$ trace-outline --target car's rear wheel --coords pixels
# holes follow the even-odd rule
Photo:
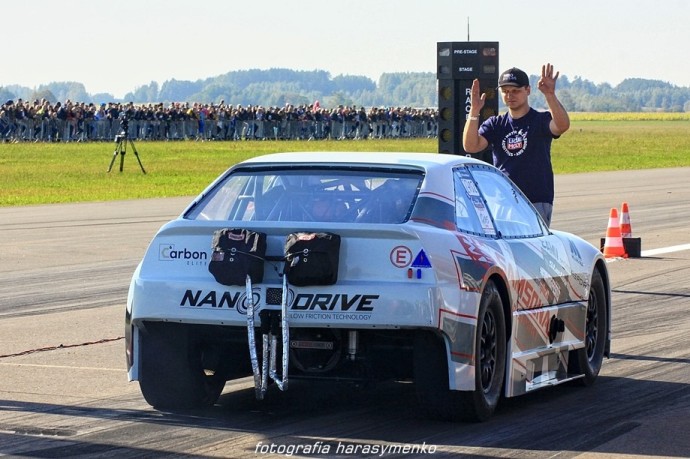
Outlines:
[[[595,269],[592,275],[587,307],[585,330],[585,346],[578,350],[569,352],[569,372],[575,374],[583,374],[584,378],[576,380],[581,384],[587,386],[593,384],[600,371],[604,357],[608,328],[607,307],[604,283],[598,270]]]
[[[156,322],[148,322],[140,334],[141,358],[139,376],[140,389],[146,401],[152,406],[158,409],[185,409],[202,407],[211,405],[217,401],[225,385],[225,378],[209,368],[207,354],[211,354],[209,345],[196,338],[188,325]]]
[[[504,313],[501,297],[494,283],[489,281],[482,295],[477,324],[473,362],[475,369],[475,391],[454,391],[449,389],[449,376],[445,345],[440,337],[429,333],[421,333],[417,335],[414,349],[415,383],[420,403],[430,416],[445,420],[483,421],[489,419],[497,407],[501,394],[504,381],[506,357],[506,333]]]

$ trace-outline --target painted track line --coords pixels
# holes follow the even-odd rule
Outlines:
[[[658,255],[676,252],[687,250],[690,250],[690,244],[681,244],[683,245],[678,245],[647,250],[640,251],[640,258],[657,256]],[[607,263],[614,262],[620,260],[625,260],[628,258],[620,257],[615,257],[613,258],[607,258],[606,261]]]
[[[4,362],[0,362],[0,367],[6,366],[9,367],[19,367],[42,368],[62,369],[75,370],[99,371],[116,372],[126,373],[126,369],[122,368],[89,367],[82,366],[62,365],[39,364]]]
[[[643,257],[648,256],[652,256],[669,253],[687,250],[690,250],[690,244],[681,244],[683,245],[678,245],[660,248],[656,249],[646,250],[641,251],[641,256]]]

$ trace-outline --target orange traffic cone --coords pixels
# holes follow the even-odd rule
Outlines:
[[[632,238],[632,232],[630,219],[628,206],[628,202],[623,202],[622,205],[620,225],[620,229],[622,238]]]
[[[619,225],[618,212],[616,208],[612,208],[610,214],[603,251],[604,257],[609,258],[622,257],[627,258],[627,254],[624,247]]]

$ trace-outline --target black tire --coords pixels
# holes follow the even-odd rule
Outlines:
[[[478,316],[474,358],[475,370],[475,391],[454,391],[449,389],[449,376],[445,345],[441,338],[430,333],[419,333],[415,339],[414,358],[415,382],[418,398],[423,409],[432,417],[444,420],[459,421],[484,421],[490,419],[497,406],[504,386],[506,357],[506,325],[501,297],[493,282],[489,281],[482,295]]]
[[[225,378],[212,372],[206,371],[204,363],[205,346],[203,342],[195,338],[188,325],[156,322],[148,322],[140,334],[141,340],[139,379],[140,389],[146,401],[156,409],[168,410],[197,408],[209,406],[215,403],[221,394],[225,384]]]
[[[608,330],[608,317],[605,288],[604,283],[599,271],[595,269],[593,273],[589,292],[585,330],[585,346],[581,349],[569,353],[569,373],[574,374],[583,374],[584,378],[577,379],[578,384],[586,386],[592,385],[596,379],[600,371],[604,357]]]

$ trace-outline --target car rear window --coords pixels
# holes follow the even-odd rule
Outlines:
[[[237,169],[220,181],[196,204],[183,216],[188,219],[266,222],[275,221],[304,222],[383,223],[394,224],[406,222],[409,217],[423,178],[423,172],[362,169],[351,168],[342,169],[302,167],[298,168],[255,168]]]

